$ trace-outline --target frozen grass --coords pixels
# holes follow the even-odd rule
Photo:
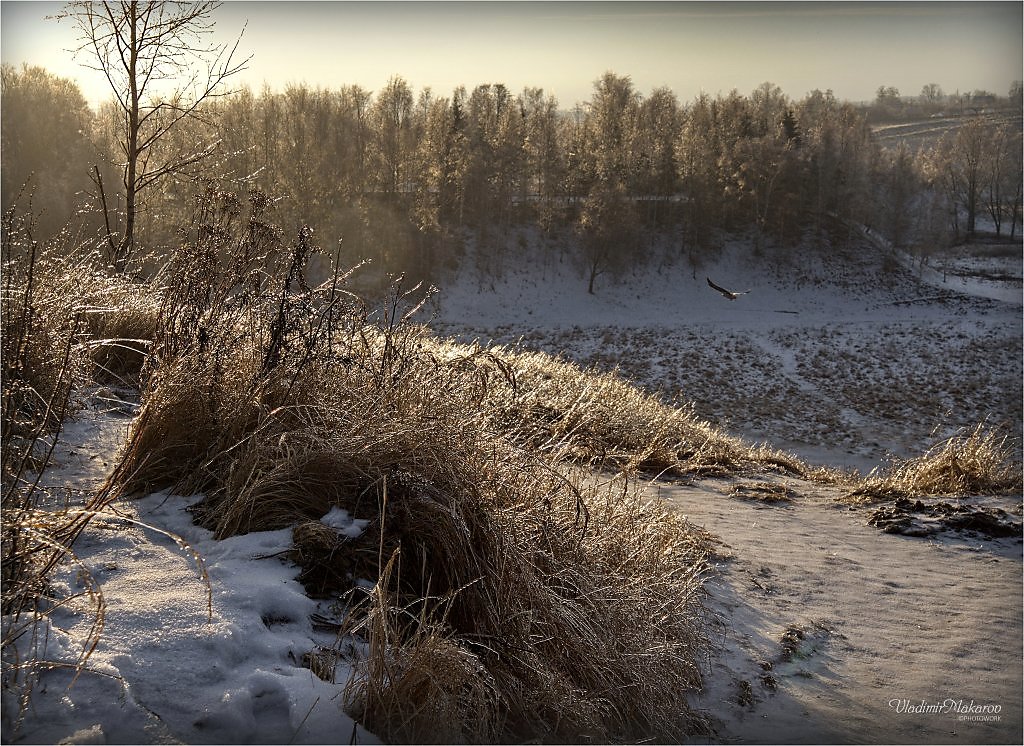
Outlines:
[[[72,387],[82,378],[84,367],[77,345],[78,319],[73,299],[60,292],[53,282],[65,272],[71,275],[78,265],[64,258],[59,246],[41,246],[33,239],[33,218],[12,208],[3,217],[3,290],[0,302],[2,345],[2,508],[0,522],[2,529],[3,628],[2,635],[5,687],[9,684],[24,707],[39,669],[32,662],[19,660],[13,642],[36,629],[34,621],[47,611],[47,576],[53,566],[65,557],[70,543],[63,536],[70,522],[53,517],[38,506],[45,496],[39,486],[41,475],[49,463],[64,417],[70,412]]]
[[[352,630],[368,640],[371,655],[349,688],[348,706],[370,730],[392,739],[598,741],[653,737],[679,741],[701,724],[686,708],[684,693],[700,687],[698,663],[705,649],[702,592],[708,541],[679,516],[646,501],[623,479],[601,487],[592,482],[590,465],[712,473],[774,460],[768,453],[745,454],[739,444],[640,393],[614,376],[590,376],[565,363],[439,342],[409,321],[420,297],[397,287],[382,309],[372,310],[346,292],[340,274],[316,289],[306,286],[300,268],[313,250],[304,231],[289,245],[264,220],[267,201],[255,195],[247,220],[237,221],[241,206],[224,195],[210,194],[171,269],[142,407],[113,480],[124,493],[173,486],[178,492],[205,492],[196,517],[220,536],[296,525],[296,557],[315,566],[323,593],[352,591],[353,581],[366,577],[377,584],[367,599],[352,606]],[[336,505],[369,524],[360,537],[337,545],[307,528]]]
[[[707,537],[679,516],[643,499],[626,477],[596,485],[593,470],[688,478],[778,471],[803,478],[839,479],[783,453],[730,438],[696,417],[689,406],[670,404],[627,383],[615,371],[602,373],[539,353],[461,345],[437,339],[410,321],[425,296],[421,290],[403,291],[400,281],[382,308],[372,309],[347,291],[343,274],[311,289],[301,271],[315,250],[305,229],[290,243],[267,220],[270,200],[254,194],[248,210],[231,194],[211,192],[201,200],[195,223],[171,263],[162,297],[144,288],[57,278],[62,297],[82,297],[75,335],[100,337],[90,356],[104,376],[136,377],[146,340],[154,340],[142,380],[143,407],[110,483],[121,494],[165,488],[206,494],[195,515],[219,536],[294,526],[294,551],[311,593],[348,595],[351,610],[348,631],[365,638],[370,652],[347,688],[346,707],[371,730],[394,741],[604,741],[652,738],[680,741],[703,726],[685,707],[685,693],[701,686],[698,662],[706,651],[702,587],[710,546]],[[893,470],[890,483],[926,485],[925,472],[957,472],[962,490],[979,489],[965,474],[995,473],[999,448],[980,432],[954,454],[929,454],[942,468]],[[361,536],[341,541],[316,521],[337,506],[368,524]],[[759,483],[737,497],[784,502],[790,494]],[[22,521],[20,530],[38,531],[39,522]]]
[[[1007,446],[1007,436],[980,423],[973,428],[965,429],[935,445],[920,457],[895,461],[886,468],[873,470],[847,498],[861,502],[869,502],[913,496],[959,496],[1019,493],[1022,488],[1021,462],[1015,460],[1013,451]]]
[[[515,386],[491,387],[484,399],[508,428],[542,451],[561,452],[579,462],[630,473],[641,472],[681,477],[722,476],[747,470],[776,469],[803,475],[809,471],[807,465],[787,454],[762,446],[756,448],[715,428],[695,416],[690,405],[680,402],[669,404],[623,379],[616,371],[602,373],[594,368],[586,369],[543,353],[517,351],[507,348],[492,348],[486,356],[480,348],[471,347],[468,359],[503,362],[503,371],[510,372]],[[461,346],[449,345],[450,355],[462,352]]]
[[[84,296],[83,301],[89,304],[87,320],[89,340],[87,344],[94,380],[133,388],[137,386],[148,351],[154,337],[160,305],[154,285],[130,282],[122,278],[108,278],[101,291],[92,297]]]
[[[132,332],[144,335],[146,311],[136,304],[138,289],[125,279],[107,276],[87,243],[65,230],[44,244],[35,241],[33,215],[14,206],[2,218],[3,283],[0,304],[2,344],[2,530],[3,626],[2,635],[5,694],[16,696],[23,714],[39,674],[48,664],[41,654],[46,642],[39,637],[41,619],[72,599],[55,597],[48,578],[60,563],[78,563],[71,545],[100,506],[94,502],[72,511],[45,488],[44,478],[65,419],[76,411],[75,389],[95,376],[99,362],[96,353],[100,348],[118,343],[102,335],[124,333],[124,318],[136,319]],[[87,567],[78,570],[95,616],[77,667],[83,667],[103,628],[103,596]],[[141,364],[141,352],[136,352],[135,376]]]
[[[665,403],[684,398],[697,419],[713,423],[716,429],[790,448],[810,447],[804,458],[820,459],[819,447],[828,447],[836,463],[848,462],[866,471],[890,454],[907,457],[922,453],[935,439],[936,425],[947,435],[985,420],[1007,430],[1010,446],[1020,447],[1022,415],[1020,389],[1021,338],[1019,320],[986,319],[987,314],[932,309],[909,321],[896,317],[868,322],[817,318],[801,322],[796,318],[768,329],[698,322],[662,328],[608,327],[534,328],[520,339],[516,329],[472,329],[463,333],[566,357],[585,370],[616,372],[624,379],[662,397]],[[855,310],[843,308],[835,313],[856,316]]]

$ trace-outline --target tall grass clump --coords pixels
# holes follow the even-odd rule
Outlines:
[[[1018,492],[1022,489],[1022,473],[1021,464],[1008,444],[1006,434],[980,423],[972,428],[965,428],[932,446],[922,455],[911,459],[895,461],[886,468],[873,470],[848,497],[861,501],[885,500],[916,495],[955,496],[1002,494]]]
[[[532,419],[510,414],[521,377],[498,354],[440,343],[410,321],[426,297],[420,289],[405,290],[399,280],[384,305],[372,309],[347,291],[340,270],[318,287],[308,284],[303,269],[316,248],[306,228],[289,241],[269,223],[271,200],[254,193],[246,206],[232,195],[210,191],[200,199],[194,224],[173,259],[138,417],[114,479],[125,493],[170,486],[181,492],[204,492],[196,517],[220,536],[293,525],[299,561],[321,564],[319,592],[350,594],[350,630],[368,640],[370,652],[347,688],[346,707],[369,728],[388,740],[426,742],[621,740],[646,737],[680,740],[699,722],[686,708],[685,693],[698,687],[704,642],[701,585],[706,566],[704,540],[680,516],[641,499],[639,491],[622,485],[599,487],[585,470],[567,464],[576,442],[538,439]],[[328,540],[318,520],[336,505],[368,523],[356,539]],[[374,590],[359,600],[358,579],[368,579]]]
[[[515,374],[515,387],[494,387],[488,392],[487,403],[504,422],[506,427],[541,450],[562,453],[578,462],[617,471],[655,473],[678,477],[705,477],[730,475],[746,470],[776,469],[799,475],[809,474],[807,465],[788,454],[762,446],[753,446],[718,430],[694,415],[692,406],[679,402],[672,404],[625,381],[616,373],[579,368],[576,364],[541,353],[494,347],[486,357],[479,348],[448,345],[448,355],[464,355],[489,366],[498,361]]]

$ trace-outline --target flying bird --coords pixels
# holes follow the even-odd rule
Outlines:
[[[720,293],[729,300],[736,300],[739,295],[750,293],[750,290],[744,291],[731,291],[717,285],[708,278],[706,278],[709,286]]]

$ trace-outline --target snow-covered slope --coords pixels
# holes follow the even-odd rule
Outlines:
[[[778,267],[741,261],[736,247],[697,272],[679,266],[640,272],[588,295],[584,279],[568,266],[516,270],[491,286],[470,275],[441,289],[435,325],[440,333],[525,344],[621,371],[644,385],[693,400],[699,413],[737,431],[797,449],[814,460],[867,467],[888,451],[919,451],[932,417],[954,423],[1001,411],[1020,428],[1021,304],[935,292],[906,272],[792,257]],[[1020,737],[1020,542],[960,536],[925,541],[881,534],[822,492],[781,507],[749,506],[727,497],[721,483],[665,488],[664,497],[725,540],[734,556],[711,587],[711,606],[723,623],[706,693],[695,701],[720,722],[720,738],[753,741],[875,740],[976,742]],[[283,554],[290,544],[290,531],[259,532],[218,542],[190,521],[191,498],[160,494],[113,506],[124,519],[96,520],[74,548],[82,563],[61,569],[53,580],[58,596],[85,589],[84,567],[100,584],[106,604],[104,633],[85,670],[69,690],[73,671],[57,667],[42,674],[19,729],[14,730],[17,699],[3,697],[5,743],[376,743],[342,711],[340,697],[350,664],[338,661],[333,684],[316,677],[302,661],[305,655],[331,649],[335,636],[314,626],[309,616],[332,612],[305,596]],[[100,397],[66,432],[49,485],[74,503],[106,477],[124,437],[133,409]],[[45,628],[45,651],[54,661],[75,661],[86,642],[93,614],[85,597],[54,612]],[[963,720],[901,713],[890,702],[943,702],[948,698],[1001,706],[1001,720]],[[779,660],[781,638],[797,628],[805,635],[791,660]],[[729,288],[753,291],[731,302],[706,286],[705,276]],[[322,520],[340,531],[357,530],[335,511]],[[188,547],[179,546],[165,531],[183,537]]]
[[[708,584],[709,605],[722,624],[711,632],[717,645],[703,692],[691,701],[710,714],[718,727],[714,743],[836,743],[945,744],[1020,743],[1022,735],[1021,636],[1022,632],[1021,547],[1020,538],[994,538],[968,533],[940,532],[927,541],[881,532],[865,523],[866,509],[853,510],[837,502],[832,489],[789,484],[797,493],[791,501],[769,504],[729,496],[734,483],[710,481],[695,487],[659,486],[661,497],[723,539],[717,574]]]
[[[936,438],[984,420],[1003,426],[1019,441],[1021,432],[1021,292],[1019,283],[1006,282],[999,292],[1012,302],[969,292],[975,285],[953,282],[938,289],[900,264],[890,252],[866,239],[839,255],[771,251],[756,260],[740,242],[729,246],[705,266],[695,270],[682,263],[628,272],[615,280],[599,278],[596,294],[589,294],[582,273],[565,262],[512,267],[498,280],[483,280],[470,269],[439,288],[433,325],[439,334],[539,349],[604,369],[615,368],[638,384],[694,404],[696,414],[739,435],[795,451],[811,461],[868,470],[890,455],[906,457],[919,453]],[[707,277],[723,287],[750,292],[731,301],[708,286]]]
[[[481,279],[467,260],[461,273],[440,288],[436,309],[439,324],[474,328],[595,326],[666,327],[705,323],[778,327],[799,317],[797,323],[862,320],[875,321],[935,314],[915,301],[922,299],[934,300],[940,293],[908,272],[891,266],[883,271],[882,256],[867,243],[831,259],[808,253],[769,251],[759,259],[751,257],[749,247],[741,242],[730,244],[714,259],[696,270],[682,262],[638,268],[615,278],[599,277],[594,295],[589,293],[582,272],[567,261],[543,267],[537,262],[508,268],[501,279]],[[948,295],[970,300],[974,286],[951,282],[944,288]],[[732,302],[708,286],[707,277],[728,290],[751,292]],[[1014,295],[1013,288],[1002,288],[999,299],[1012,306],[1023,304],[1019,284]],[[977,298],[991,298],[989,294],[978,291]]]

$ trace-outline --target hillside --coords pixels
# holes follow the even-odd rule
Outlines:
[[[953,134],[963,125],[964,117],[942,113],[933,117],[917,121],[878,125],[871,128],[875,141],[885,147],[893,148],[903,142],[914,152],[933,147],[945,134]],[[1021,113],[994,112],[981,115],[985,121],[994,125],[1012,125],[1019,131],[1022,125]]]
[[[982,421],[1005,428],[1019,446],[1021,435],[1021,257],[960,256],[964,274],[944,276],[931,267],[921,267],[866,239],[834,255],[781,253],[753,260],[741,244],[728,246],[716,260],[696,270],[676,265],[642,270],[602,284],[595,295],[587,294],[585,281],[568,265],[516,267],[497,282],[482,282],[469,270],[438,293],[434,326],[440,334],[538,349],[605,370],[613,369],[650,390],[691,403],[699,416],[742,436],[792,450],[812,461],[867,471],[890,455],[906,458],[954,430]],[[752,291],[731,302],[708,287],[706,276],[729,288]],[[998,279],[976,276],[976,272],[998,261]]]
[[[371,325],[367,309],[328,288],[317,298],[283,292],[273,308],[228,292],[208,327],[164,326],[159,366],[141,393],[110,386],[77,391],[81,409],[67,424],[25,527],[45,527],[88,514],[70,554],[54,567],[47,586],[56,602],[36,619],[24,616],[10,646],[29,682],[24,699],[4,697],[4,731],[27,743],[292,743],[537,740],[563,743],[657,737],[695,742],[847,740],[862,732],[910,743],[943,741],[955,730],[971,742],[1019,740],[1020,718],[1020,463],[1008,463],[999,437],[970,435],[867,478],[812,467],[774,449],[783,444],[813,463],[869,469],[883,456],[920,455],[934,441],[982,422],[1007,428],[1012,457],[1020,451],[1021,305],[965,293],[973,284],[915,275],[877,243],[868,240],[819,260],[771,251],[755,261],[736,243],[699,269],[665,266],[600,284],[595,295],[569,266],[520,268],[493,282],[468,273],[446,284],[434,298],[432,330],[404,323],[415,308],[396,295]],[[999,718],[893,722],[891,703],[947,696],[998,708]],[[170,289],[171,320],[194,308],[196,294]],[[983,280],[1020,287],[1019,260]],[[189,264],[176,282],[212,282],[200,265]],[[708,287],[707,278],[747,294],[730,301]],[[212,278],[213,290],[239,287],[237,275]],[[510,344],[484,347],[450,341],[448,335]],[[950,680],[946,660],[965,651]],[[593,366],[589,371],[530,349]],[[732,435],[768,441],[759,449]]]

